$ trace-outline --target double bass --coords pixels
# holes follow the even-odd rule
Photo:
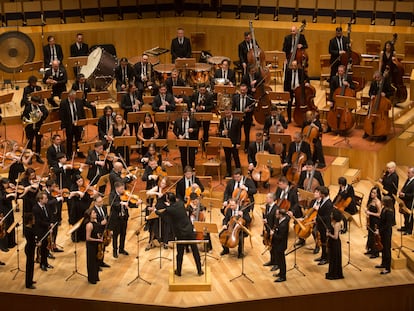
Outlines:
[[[315,146],[314,145],[314,141],[318,139],[320,135],[319,127],[315,125],[313,121],[315,120],[314,115],[312,111],[308,111],[307,110],[306,115],[307,120],[309,120],[308,117],[312,120],[310,124],[305,126],[302,131],[303,136],[303,140],[307,142],[310,146],[311,152],[311,154],[314,154],[314,150]]]
[[[406,86],[405,86],[403,81],[404,71],[404,67],[398,59],[398,58],[393,56],[392,58],[392,62],[395,66],[394,70],[392,70],[391,75],[391,80],[393,85],[396,89],[395,98],[395,103],[400,103],[405,102],[408,96]],[[396,32],[394,35],[393,33],[393,40],[392,38],[391,43],[394,47],[398,37],[398,35]]]
[[[340,61],[342,65],[346,66],[350,63],[353,65],[359,65],[361,61],[361,55],[351,49],[351,22],[348,23],[347,34],[348,42],[348,46],[347,48],[348,52],[340,55]]]
[[[303,49],[298,49],[298,46],[300,38],[301,33],[303,32],[306,26],[306,20],[302,20],[302,24],[299,28],[297,33],[295,37],[295,41],[293,47],[292,46],[292,51],[289,57],[289,62],[287,68],[291,69],[292,67],[292,62],[296,60],[299,67],[300,68],[305,69],[303,68],[307,67],[308,56],[305,50]]]

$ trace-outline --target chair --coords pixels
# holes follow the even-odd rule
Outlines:
[[[320,78],[320,86],[322,86],[324,81],[327,81],[330,77],[331,68],[330,63],[330,55],[320,55],[320,71],[321,69]]]
[[[362,228],[362,222],[361,209],[364,196],[364,194],[358,191],[355,191],[355,195],[354,196],[356,205],[358,209],[359,219],[360,225]]]
[[[217,169],[217,174],[219,178],[220,182],[221,180],[221,172],[220,153],[220,149],[217,145],[217,147],[212,147],[210,146],[211,142],[206,142],[205,147],[205,152],[207,160],[207,162],[202,163],[203,169],[203,174],[205,177],[206,173],[206,168],[212,168],[210,167]]]
[[[265,51],[265,59],[266,65],[270,65],[269,71],[271,75],[274,74],[275,87],[276,85],[277,79],[280,78],[280,83],[283,83],[284,70],[284,63],[286,59],[286,56],[284,52],[280,51]]]
[[[373,55],[379,55],[381,51],[381,40],[367,39],[365,41],[365,48],[366,54]]]

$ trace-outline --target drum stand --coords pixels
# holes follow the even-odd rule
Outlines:
[[[293,254],[294,252],[294,263],[293,267],[285,271],[288,272],[295,269],[297,271],[305,277],[306,275],[300,270],[298,265],[297,264],[297,250],[299,247],[297,248],[294,244]],[[294,239],[294,243],[296,242],[297,238],[296,230],[295,232]]]
[[[231,279],[230,278],[230,282],[232,282],[237,279],[243,277],[250,281],[251,283],[255,283],[254,282],[251,278],[248,277],[244,271],[244,237],[244,231],[241,231],[241,243],[242,253],[243,255],[241,259],[242,259],[242,267],[241,274]]]
[[[347,220],[349,224],[348,227],[348,242],[347,240],[348,248],[348,261],[344,266],[343,268],[347,267],[349,265],[353,266],[355,268],[360,271],[362,271],[360,268],[351,262],[351,224],[353,220],[352,216],[350,216]]]
[[[162,243],[159,243],[159,256],[153,258],[149,260],[150,262],[154,260],[159,259],[160,263],[160,270],[162,267],[162,259],[167,259],[165,260],[171,261],[171,259],[166,257],[163,257],[162,254]],[[160,216],[158,217],[159,221],[158,220],[159,226],[158,231],[159,233],[159,238],[161,238],[161,218]]]
[[[151,285],[151,283],[140,276],[140,237],[139,239],[140,234],[140,230],[138,230],[136,231],[137,241],[137,257],[136,255],[137,263],[137,276],[131,281],[126,285],[129,286],[136,281],[142,280],[144,282],[149,285]]]
[[[76,243],[75,241],[74,260],[75,262],[75,269],[65,280],[65,281],[69,281],[73,276],[78,275],[82,276],[86,278],[87,278],[87,276],[78,272],[78,270],[77,265],[78,267],[77,260],[77,242]],[[74,239],[77,241],[77,229],[74,232]]]
[[[15,232],[16,236],[16,241],[17,251],[16,249],[17,267],[15,268],[10,270],[10,272],[12,272],[16,271],[12,280],[15,280],[19,272],[25,272],[24,270],[20,269],[20,256],[19,241],[18,239],[19,235],[18,233],[19,223],[17,223],[15,228],[16,228]]]

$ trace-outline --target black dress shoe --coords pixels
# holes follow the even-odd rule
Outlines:
[[[286,278],[284,277],[280,277],[278,278],[273,282],[277,282],[277,283],[286,281]]]
[[[377,254],[371,254],[369,258],[372,259],[377,258],[380,256]]]
[[[299,238],[297,242],[296,241],[295,246],[301,246],[305,245],[305,240],[300,238]]]
[[[201,271],[198,271],[198,274],[199,276],[204,275],[204,271],[203,270],[199,270]]]
[[[318,265],[324,265],[328,263],[329,262],[325,259],[323,259],[319,261]]]
[[[404,232],[401,234],[406,235],[410,235],[412,234],[408,232]]]
[[[46,267],[49,269],[53,269],[54,267],[52,265],[48,264],[47,265]]]
[[[29,285],[31,286],[26,286],[27,289],[35,289],[37,288],[33,285]]]
[[[263,266],[272,266],[273,265],[270,261],[265,263],[264,262]]]
[[[229,252],[229,251],[224,250],[219,254],[222,256],[230,253]]]
[[[37,282],[36,281],[32,281],[32,284],[36,284]]]
[[[63,250],[56,248],[55,249],[54,247],[53,252],[65,252]]]
[[[380,272],[381,275],[388,274],[392,271],[389,270],[384,270]]]
[[[36,161],[40,164],[44,164],[44,162],[40,157],[36,157]]]
[[[120,250],[119,253],[127,256],[130,254],[128,252],[124,250]]]
[[[320,247],[316,246],[318,247],[315,247],[314,251],[313,249],[313,254],[318,254],[320,250]]]
[[[382,265],[381,265],[376,265],[375,268],[381,269],[386,267]]]
[[[371,255],[372,254],[372,250],[368,250],[368,251],[363,254],[365,255]]]
[[[239,253],[238,256],[239,259],[244,257],[245,255],[243,253]]]
[[[100,264],[100,267],[108,268],[111,266],[107,264],[103,262],[103,263]]]
[[[118,258],[118,254],[115,252],[114,251],[113,256],[114,258]]]
[[[51,259],[55,259],[55,256],[50,253],[48,253],[47,257]]]
[[[5,265],[5,263],[1,261],[0,260],[0,265]]]
[[[175,273],[176,274],[174,275],[181,276],[181,271],[175,270],[174,274]]]
[[[322,259],[322,257],[321,257],[314,259],[315,262],[323,260]]]
[[[5,252],[9,252],[9,249],[7,248],[1,248],[1,251]]]
[[[270,270],[271,272],[275,271],[279,269],[278,265],[274,265]]]
[[[362,137],[362,138],[366,139],[364,138],[368,138],[369,135],[366,133],[364,133]]]
[[[101,267],[98,267],[98,271],[103,271]]]
[[[47,267],[43,265],[41,265],[41,270],[43,271],[47,271]]]
[[[94,285],[98,283],[96,282],[88,281],[89,284],[93,284]]]
[[[401,232],[402,230],[403,232],[407,229],[404,227],[400,227],[402,228],[398,228],[397,231]]]

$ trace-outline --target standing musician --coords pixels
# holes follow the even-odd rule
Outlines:
[[[108,213],[107,206],[104,205],[103,199],[101,195],[97,195],[94,201],[93,211],[94,209],[97,215],[97,222],[100,226],[99,231],[99,233],[103,236],[106,229],[108,225]],[[103,255],[102,259],[98,261],[99,267],[103,267],[108,268],[111,266],[104,262],[105,249],[105,245],[103,245]]]
[[[336,30],[336,36],[330,40],[328,50],[329,48],[329,53],[331,56],[330,60],[331,68],[331,75],[330,73],[331,79],[336,73],[341,63],[340,59],[342,55],[349,52],[350,44],[348,37],[344,37],[343,35],[343,31],[342,27],[337,27]],[[331,89],[331,93],[332,95],[332,91]]]
[[[184,109],[182,112],[182,117],[175,120],[173,131],[174,134],[178,140],[198,140],[198,126],[197,122],[194,118],[190,118],[188,110]],[[193,168],[195,168],[195,154],[198,147],[184,147],[180,146],[179,148],[181,157],[181,163],[183,168],[189,165]]]
[[[32,213],[33,206],[36,204],[36,196],[39,191],[39,183],[37,182],[37,178],[36,173],[34,169],[30,167],[28,167],[25,172],[23,177],[20,183],[24,188],[24,192],[20,195],[20,198],[23,198],[23,214],[30,213]]]
[[[328,104],[330,104],[332,108],[335,101],[334,94],[337,89],[342,87],[349,88],[353,90],[355,90],[355,86],[352,80],[352,75],[348,75],[345,80],[345,77],[346,67],[343,65],[339,65],[337,71],[337,73],[330,77],[330,91]]]
[[[70,46],[70,55],[71,57],[88,56],[89,52],[89,48],[88,44],[83,41],[83,34],[81,33],[77,33],[76,36],[76,41],[72,44]],[[73,67],[75,77],[79,74],[78,69],[78,67]]]
[[[149,149],[149,145],[148,147],[144,146],[145,141],[148,140],[157,139],[159,136],[159,132],[158,128],[151,115],[148,111],[144,116],[144,122],[141,123],[138,129],[138,134],[137,136],[141,143],[141,153],[143,157],[146,157],[146,155]],[[147,158],[146,161],[141,158],[141,162],[145,164],[147,164]]]
[[[263,84],[264,82],[260,72],[259,72],[254,64],[250,64],[247,69],[247,73],[243,75],[241,82],[241,86],[243,84],[247,86],[247,94],[251,95],[255,93],[257,88],[264,85]]]
[[[64,146],[62,144],[62,140],[60,135],[55,133],[52,137],[52,143],[48,148],[46,152],[46,155],[49,168],[50,167],[56,166],[57,162],[58,162],[57,155],[59,153],[63,153],[65,154]]]
[[[121,201],[121,197],[125,192],[125,187],[123,182],[115,182],[114,187],[114,191],[110,193],[111,210],[110,215],[108,228],[113,231],[113,257],[118,258],[118,254],[130,255],[125,249],[125,241],[127,226],[127,222],[129,217],[128,208],[128,202]],[[119,252],[118,249],[118,235],[119,237]]]
[[[391,258],[392,260],[391,252],[392,228],[395,223],[395,214],[392,199],[388,196],[383,196],[382,203],[383,207],[381,211],[379,224],[379,228],[377,229],[376,234],[380,234],[383,247],[382,254],[382,260],[380,265],[376,265],[375,268],[384,269],[379,273],[382,275],[387,274],[391,272]]]
[[[172,63],[175,63],[176,58],[190,58],[192,53],[191,44],[191,43],[190,39],[184,36],[184,29],[180,27],[181,28],[177,28],[177,37],[172,40],[171,43],[171,47]]]
[[[316,224],[318,233],[319,232],[321,243],[322,253],[321,257],[314,260],[320,263],[317,265],[324,265],[328,263],[327,242],[327,231],[329,227],[331,220],[331,214],[334,208],[332,202],[329,197],[329,189],[325,186],[320,186],[316,188],[315,192],[319,192],[319,200],[316,200],[313,206],[314,209],[318,211],[316,218]]]
[[[111,193],[115,191],[115,185],[117,182],[121,183],[125,185],[130,182],[136,178],[136,176],[131,173],[129,173],[124,177],[121,176],[123,165],[121,162],[115,162],[113,166],[113,168],[109,174],[109,178],[111,190],[110,191]]]
[[[131,81],[132,83],[135,76],[135,74],[134,69],[130,63],[129,65],[128,59],[124,57],[123,56],[120,60],[119,64],[115,69],[116,88],[117,92],[124,91],[125,91],[128,86]]]
[[[241,84],[239,89],[240,93],[233,94],[232,103],[232,110],[237,111],[244,112],[244,116],[242,121],[243,129],[244,127],[245,141],[244,149],[246,153],[250,143],[250,133],[251,127],[253,123],[253,114],[255,102],[255,99],[251,97],[247,94],[248,92],[248,86],[245,84]]]
[[[294,48],[295,43],[298,30],[296,26],[292,26],[291,29],[291,34],[286,36],[285,36],[282,49],[285,53],[286,55],[286,59],[289,60]],[[305,37],[304,34],[300,33],[299,36],[299,41],[297,47],[297,49],[307,49],[308,45]]]
[[[300,156],[304,155],[305,159],[311,159],[311,155],[310,146],[308,143],[303,140],[303,136],[301,132],[295,132],[293,136],[293,140],[290,144],[288,150],[288,152],[285,163],[282,164],[282,171],[285,176],[287,172],[289,167],[290,167],[295,164],[291,162],[294,154],[296,155],[298,160],[300,160]]]
[[[59,63],[61,63],[63,59],[63,54],[62,50],[61,45],[55,43],[55,37],[51,35],[47,37],[48,43],[48,45],[43,46],[44,66],[45,68],[50,65],[55,61],[59,61]]]
[[[63,198],[61,194],[55,196],[53,192],[59,193],[59,188],[54,180],[50,179],[46,181],[46,188],[44,191],[47,195],[48,201],[46,204],[47,211],[50,212],[49,217],[52,223],[58,222],[60,224],[62,220],[62,208]],[[53,228],[52,235],[52,247],[49,251],[58,252],[64,252],[56,246],[56,242],[58,231],[58,224]],[[53,258],[50,255],[49,258]]]
[[[386,41],[383,49],[381,52],[379,60],[379,69],[382,75],[387,67],[387,65],[390,69],[390,76],[392,77],[394,72],[398,71],[398,68],[395,62],[396,62],[397,58],[396,57],[396,53],[394,43],[391,41]]]
[[[239,151],[241,140],[241,123],[239,119],[235,117],[233,117],[231,107],[230,105],[226,106],[224,111],[225,117],[220,119],[219,130],[219,135],[222,137],[230,138],[232,143],[232,147],[224,147],[225,156],[226,160],[226,170],[227,172],[226,177],[231,177],[231,157],[233,157],[235,164],[235,168],[241,168],[241,165],[239,155]]]
[[[189,108],[192,113],[195,113],[199,112],[204,113],[213,111],[214,105],[214,99],[211,93],[207,91],[206,85],[203,83],[198,85],[198,91],[194,93],[190,101],[191,105]],[[198,121],[198,127],[203,127],[203,148],[209,137],[210,120],[206,121]]]
[[[148,164],[144,171],[142,178],[141,176],[142,181],[146,182],[146,190],[152,189],[153,187],[157,185],[160,177],[163,177],[167,175],[167,173],[163,171],[161,167],[158,163],[156,158],[154,157],[150,157],[152,158],[149,158]]]
[[[10,189],[11,185],[9,179],[5,178],[0,179],[0,215],[3,215],[0,219],[8,215],[6,219],[3,220],[2,224],[2,228],[5,232],[5,235],[1,244],[1,250],[7,252],[10,248],[14,248],[17,244],[16,243],[16,239],[15,228],[9,232],[8,228],[15,222],[13,207],[12,201],[15,200],[17,195],[15,191],[8,193],[6,189]]]
[[[190,193],[195,192],[199,197],[204,191],[204,187],[200,180],[199,179],[195,174],[192,167],[191,166],[187,166],[185,167],[184,168],[184,176],[177,182],[176,189],[176,198],[183,201],[183,202],[188,203]]]
[[[287,116],[288,118],[287,123],[291,123],[292,117],[292,106],[294,98],[295,90],[298,87],[304,84],[306,87],[310,86],[310,82],[309,78],[302,68],[298,68],[298,64],[296,60],[294,60],[291,65],[291,68],[286,68],[285,72],[284,87],[284,91],[290,93],[290,99],[287,106]]]
[[[34,92],[41,91],[41,86],[37,85],[38,79],[36,76],[30,76],[28,79],[28,84],[25,88],[24,86],[23,94],[21,102],[21,107],[25,107],[26,105],[30,104],[30,94]]]
[[[414,167],[409,167],[407,173],[407,179],[402,188],[398,193],[399,198],[401,198],[404,203],[405,207],[411,212],[409,213],[403,211],[404,215],[404,227],[402,227],[400,231],[403,230],[405,235],[411,235],[413,230],[413,217],[412,212],[413,214],[414,200]]]
[[[244,190],[247,194],[247,196],[251,204],[251,208],[248,208],[247,211],[253,210],[254,195],[257,191],[254,183],[251,179],[246,177],[242,175],[242,172],[240,168],[236,168],[233,172],[233,179],[229,180],[227,184],[224,192],[224,196],[222,212],[225,216],[225,211],[227,206],[230,199],[236,197],[242,198],[243,192]]]
[[[159,93],[155,96],[152,104],[152,108],[154,112],[167,112],[174,111],[176,107],[175,104],[174,96],[172,94],[168,93],[165,85],[161,84],[159,89]],[[163,139],[167,138],[168,132],[168,122],[157,122],[157,124],[159,131],[159,139]]]
[[[52,226],[51,215],[47,209],[48,195],[44,192],[39,192],[36,196],[36,203],[33,207],[33,214],[35,221],[34,229],[39,240],[39,243],[41,243],[40,250],[40,266],[42,271],[46,271],[53,268],[47,261],[48,253],[48,240],[47,235],[52,233],[47,233]],[[43,238],[41,242],[40,241]]]
[[[100,233],[100,226],[97,220],[97,214],[94,209],[90,209],[86,211],[85,219],[86,225],[86,249],[88,281],[91,284],[96,284],[99,279],[99,269],[98,248],[99,244],[104,242]]]
[[[256,154],[259,153],[264,153],[275,154],[275,152],[273,148],[269,143],[270,142],[266,141],[262,132],[256,132],[256,138],[255,142],[250,143],[248,147],[248,164],[249,162],[248,168],[250,175],[256,167],[257,165]],[[264,184],[265,188],[269,187],[269,183],[267,180]],[[270,175],[271,175],[272,168],[267,167],[269,171]],[[256,180],[255,183],[257,185]]]
[[[340,235],[342,224],[343,215],[339,210],[333,209],[331,217],[331,221],[328,226],[329,226],[326,233],[328,239],[329,259],[329,264],[328,273],[325,274],[325,278],[329,280],[333,280],[340,279],[344,278],[342,270],[342,249],[341,244]]]
[[[54,97],[58,97],[60,99],[63,92],[66,92],[67,74],[65,69],[58,60],[53,60],[50,67],[46,69],[44,74],[43,83],[47,84],[48,88],[52,87],[52,96],[48,100],[49,104],[55,107],[59,107],[54,98]]]
[[[322,125],[319,118],[319,114],[314,111],[307,111],[305,115],[305,120],[302,127],[302,136],[306,139],[311,146],[312,143],[313,151],[312,158],[313,162],[317,163],[317,168],[322,168],[326,167],[321,138],[323,132]],[[313,136],[311,132],[315,133],[317,130],[317,135]]]
[[[156,89],[154,70],[152,65],[149,61],[149,56],[144,53],[141,58],[141,62],[137,62],[134,66],[134,70],[136,75],[135,80],[135,84],[137,88],[141,97],[146,89],[150,90],[153,97],[157,92],[157,87]]]
[[[189,98],[185,95],[181,95],[175,96],[173,93],[173,87],[176,86],[186,86],[186,84],[184,80],[179,76],[179,74],[178,70],[174,68],[171,72],[171,76],[169,77],[165,80],[165,84],[167,89],[167,93],[168,93],[174,96],[174,100],[176,104],[184,102],[188,102]]]
[[[274,274],[273,276],[278,278],[273,281],[278,283],[286,281],[286,265],[285,252],[287,248],[288,237],[289,229],[289,224],[290,218],[287,212],[283,209],[279,209],[276,213],[277,220],[275,229],[272,229],[270,233],[273,238],[272,241],[272,251],[274,248],[274,254],[276,263],[280,270],[278,274]]]
[[[272,105],[270,109],[271,114],[267,116],[266,115],[263,132],[266,137],[270,138],[270,133],[284,133],[284,130],[286,130],[288,126],[286,121],[284,117],[281,113],[281,112],[276,105]]]
[[[316,170],[316,166],[315,168],[314,163],[312,160],[307,160],[305,164],[304,170],[302,170],[297,187],[301,189],[303,189],[307,191],[314,192],[315,185],[320,186],[324,186],[324,182],[323,177],[320,171]]]
[[[293,186],[289,186],[289,181],[283,176],[281,176],[278,181],[278,186],[275,193],[278,207],[287,210],[291,211],[296,218],[302,217],[302,211],[299,205],[299,202],[297,188]]]
[[[103,151],[103,141],[97,141],[94,145],[94,150],[89,151],[85,162],[89,167],[87,177],[89,181],[91,186],[93,186],[97,184],[101,176],[108,174],[111,170],[111,162],[104,156]],[[105,191],[106,185],[102,185],[99,189],[99,192],[104,193]]]
[[[201,197],[196,192],[192,192],[189,197],[188,213],[192,224],[194,224],[195,221],[200,222],[205,222],[205,219],[206,207],[200,203]],[[209,241],[206,245],[205,243],[203,248],[205,252],[209,252],[213,249],[212,246],[210,234],[209,232],[197,232],[196,235],[197,239],[201,239]]]
[[[333,202],[334,202],[334,207],[342,211],[345,211],[350,214],[353,215],[358,211],[357,208],[355,201],[355,194],[354,189],[352,185],[347,183],[347,181],[345,177],[339,177],[338,180],[339,188],[340,186],[338,193]]]
[[[375,186],[371,189],[367,204],[367,208],[365,213],[367,218],[368,236],[366,246],[366,250],[365,254],[370,256],[370,258],[375,258],[379,257],[379,251],[375,244],[375,232],[379,225],[382,206],[381,198],[382,196],[379,188]]]
[[[35,150],[36,154],[36,161],[41,164],[45,162],[40,158],[41,146],[41,140],[42,136],[39,131],[41,126],[47,117],[48,116],[48,112],[47,108],[43,105],[41,105],[41,99],[36,96],[31,97],[31,105],[26,105],[22,115],[22,118],[24,122],[28,123],[25,128],[26,136],[28,140],[27,149],[33,150],[33,142],[36,138],[36,146]]]
[[[142,93],[140,93],[134,83],[131,81],[128,86],[128,93],[124,94],[121,100],[120,106],[124,111],[124,120],[128,121],[128,113],[131,112],[136,112],[141,110],[141,107],[143,103],[142,98]],[[134,128],[135,130],[135,134],[137,137],[138,131],[138,123],[128,123],[131,137],[133,134]]]
[[[262,265],[265,266],[272,266],[271,271],[276,271],[278,267],[276,257],[275,250],[272,246],[273,238],[271,231],[276,229],[277,222],[276,213],[279,208],[276,203],[277,203],[277,198],[275,193],[270,193],[269,191],[266,195],[265,213],[264,211],[263,216],[263,220],[264,228],[263,230],[264,244],[270,246],[270,260]]]
[[[229,68],[230,62],[228,59],[223,59],[221,63],[221,64],[220,68],[215,71],[214,76],[214,80],[217,79],[224,79],[225,84],[227,84],[231,86],[236,85],[236,81],[235,72],[231,69]]]
[[[253,44],[255,43],[258,48],[259,46],[257,42],[253,42],[250,31],[248,31],[244,33],[244,41],[241,42],[238,46],[238,52],[240,65],[240,69],[242,69],[244,75],[245,74],[247,73],[248,62],[248,58],[247,56],[250,50],[253,49]]]
[[[33,284],[37,283],[33,279],[34,269],[34,265],[35,261],[34,261],[36,245],[37,236],[34,230],[35,219],[33,214],[29,213],[24,215],[24,225],[23,234],[27,241],[25,246],[26,262],[25,285],[26,288],[31,289],[37,289]],[[4,263],[0,262],[0,266],[2,263],[4,266]]]
[[[242,226],[248,227],[251,221],[251,218],[248,209],[242,209],[242,205],[241,207],[233,197],[228,202],[227,207],[225,210],[222,230],[219,236],[228,229],[230,221],[236,221],[240,218],[244,219],[245,224]],[[243,246],[244,242],[243,240],[247,235],[244,230],[240,230],[239,234],[238,249],[238,258],[244,257],[243,250]],[[229,253],[229,247],[222,245],[223,249],[220,255],[222,256]]]
[[[111,137],[110,139],[114,140],[116,137],[127,136],[130,132],[129,127],[125,120],[121,114],[116,114],[113,122],[109,129],[107,136]],[[125,159],[126,165],[128,165],[129,167],[130,157],[129,146],[117,146],[116,149],[113,145],[111,149],[113,149],[117,155],[121,154]]]
[[[54,172],[56,177],[56,181],[60,188],[65,188],[69,189],[72,185],[74,181],[74,177],[77,175],[80,175],[83,170],[81,166],[79,169],[75,169],[72,165],[71,163],[67,163],[67,159],[66,154],[62,153],[58,153],[57,155],[57,159],[58,161],[56,165],[52,167],[53,171]]]
[[[91,109],[92,113],[92,117],[95,118],[97,117],[97,113],[96,106],[97,105],[96,101],[90,102],[87,100],[87,96],[92,90],[90,85],[86,80],[84,74],[80,73],[76,76],[76,79],[72,85],[72,90],[79,91],[83,91],[82,100],[84,107]]]
[[[85,118],[85,113],[83,105],[82,100],[76,98],[76,91],[72,90],[68,93],[68,98],[62,101],[59,110],[62,130],[66,133],[66,149],[68,157],[72,157],[73,145],[73,140],[75,143],[75,150],[79,158],[85,158],[82,152],[78,152],[78,144],[81,138],[83,127],[77,125],[78,121]]]
[[[112,107],[108,105],[109,106],[105,106],[103,110],[104,114],[98,120],[98,136],[99,140],[103,141],[106,149],[107,145],[108,147],[109,142],[113,140],[113,138],[108,135],[109,131],[110,128],[113,123],[115,114]]]
[[[395,197],[397,196],[399,181],[399,177],[396,172],[396,163],[392,161],[386,164],[386,170],[383,174],[382,178],[380,178],[379,182],[381,182],[386,193],[383,193],[383,195],[389,195],[395,204]]]

